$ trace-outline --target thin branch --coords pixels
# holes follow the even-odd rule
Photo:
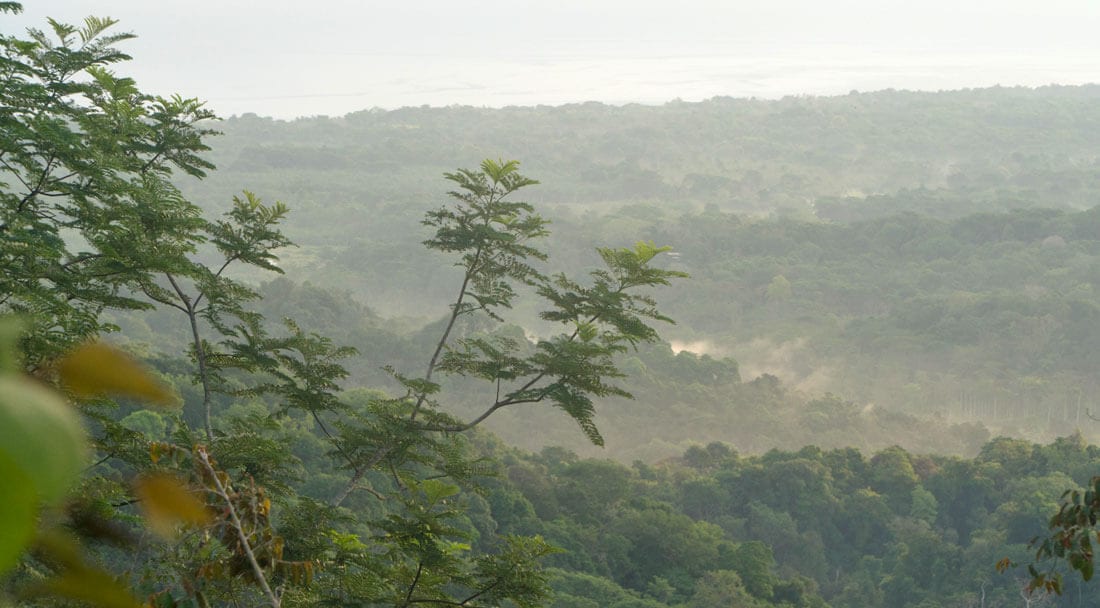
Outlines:
[[[216,493],[225,502],[232,524],[235,529],[259,585],[271,603],[272,608],[280,608],[281,604],[279,597],[273,592],[268,583],[263,571],[256,558],[232,501],[228,493],[210,462],[205,448],[200,446],[196,451],[199,460],[211,477],[216,488]]]
[[[166,272],[165,275],[179,298],[188,309],[192,309],[190,298],[183,291],[172,274]]]
[[[112,452],[108,452],[104,457],[93,463],[84,468],[84,472],[90,471],[114,457],[116,455]]]
[[[235,255],[226,259],[220,268],[212,275],[218,279],[228,266],[233,262],[239,259],[239,255]],[[207,293],[204,291],[200,291],[193,303],[193,307],[197,307]],[[249,245],[255,244],[253,242]]]
[[[332,506],[336,507],[340,506],[343,502],[357,486],[358,482],[362,479],[366,472],[383,460],[394,448],[394,446],[386,446],[381,448],[365,463],[361,467],[357,469],[342,491],[333,499]]]
[[[366,491],[374,496],[380,501],[384,501],[388,499],[387,497],[378,491],[371,487],[367,486],[358,486],[357,490],[360,489]]]
[[[192,332],[193,344],[195,350],[200,380],[203,390],[204,420],[204,428],[207,441],[213,441],[211,401],[211,391],[205,351],[199,332],[197,317],[194,308],[194,304],[184,292],[171,273],[164,273],[185,308],[181,308],[187,315]]]
[[[0,163],[20,182],[23,187],[29,191],[33,191],[34,189],[22,176],[16,168],[11,166],[5,159],[0,158]],[[19,210],[21,213],[23,204],[27,200],[24,196],[20,205]]]
[[[407,490],[406,484],[402,481],[396,469],[392,463],[390,463],[389,469],[397,486],[402,490]]]
[[[77,264],[82,263],[87,261],[104,257],[104,254],[100,253],[87,253],[76,257],[62,264],[61,267],[67,269],[71,266]]]
[[[355,472],[356,480],[362,478],[363,474],[360,467],[351,456],[344,449],[333,434],[329,430],[319,415],[315,410],[310,410],[311,415],[325,435],[336,449],[344,458]],[[377,497],[382,498],[382,496],[376,492],[374,492]]]
[[[509,405],[513,405],[542,402],[545,398],[545,394],[535,398],[506,400],[495,403],[477,417],[466,423],[455,425],[420,425],[423,430],[443,432],[463,432],[473,428],[489,417],[498,410]]]
[[[545,377],[545,372],[544,372],[537,375],[512,394],[519,392],[523,392],[528,390]],[[568,338],[567,342],[573,342],[579,334],[580,330],[578,326]],[[600,316],[599,314],[595,314],[586,322],[589,324],[593,323],[598,320]],[[505,405],[510,405],[510,403],[506,403]],[[622,290],[620,287],[620,293]]]
[[[26,204],[36,196],[41,193],[53,169],[53,164],[57,157],[51,155],[42,170],[42,174],[38,182],[23,198],[18,205],[17,212],[21,213],[24,211]],[[26,184],[20,177],[20,181]]]
[[[111,506],[115,508],[119,508],[139,503],[143,500],[139,498],[132,498],[126,500],[114,503],[111,503]]]
[[[420,428],[427,430],[443,432],[463,432],[475,427],[501,408],[511,405],[542,402],[546,396],[545,392],[534,398],[512,399],[505,398],[502,402],[499,397],[499,387],[500,379],[497,378],[497,400],[479,416],[464,424],[447,426],[439,425],[424,425]],[[542,372],[536,375],[517,390],[510,392],[511,395],[528,391],[539,382],[546,377],[546,373]],[[569,335],[568,342],[574,341],[578,337],[580,330],[579,326]],[[600,314],[595,314],[586,323],[592,323],[600,319]],[[624,287],[620,286],[616,293],[623,291]]]
[[[219,269],[214,274],[215,277],[220,277],[226,268],[233,262],[239,259],[240,255],[236,254],[226,259]],[[253,247],[257,242],[253,241],[248,244]]]
[[[339,507],[342,503],[356,488],[359,481],[364,475],[364,469],[355,469],[355,470],[352,476],[341,491],[332,499],[332,506]]]
[[[160,158],[165,151],[161,150],[154,155],[139,169],[138,173],[143,175],[157,162],[161,159]]]
[[[478,597],[491,590],[502,582],[503,578],[497,578],[493,583],[473,594],[462,601],[460,605],[464,606]]]
[[[412,596],[423,570],[423,563],[418,561],[417,569],[413,580],[408,589],[403,605],[406,608],[409,604]]]
[[[73,171],[61,177],[57,177],[52,181],[59,183],[69,179],[79,174],[79,172]]]
[[[472,262],[467,269],[456,300],[452,307],[452,313],[431,357],[424,377],[424,381],[430,381],[450,334],[458,318],[462,313],[462,305],[469,285],[479,261],[483,249],[479,246],[476,251]],[[418,396],[417,400],[409,417],[410,421],[415,420],[423,404],[427,397],[426,393],[421,392]]]
[[[144,294],[151,299],[157,302],[177,309],[186,314],[189,314],[188,309],[173,301],[162,298],[150,292],[146,285],[141,285],[141,289]]]

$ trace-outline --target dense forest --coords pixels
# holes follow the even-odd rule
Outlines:
[[[524,168],[544,182],[530,192],[555,232],[547,250],[563,267],[584,272],[592,246],[648,240],[674,247],[664,264],[693,278],[655,297],[677,324],[664,332],[675,348],[736,362],[745,381],[771,374],[802,404],[829,394],[869,412],[875,408],[1046,441],[1078,430],[1095,439],[1087,414],[1098,411],[1094,287],[1098,248],[1095,211],[1100,194],[1098,86],[1002,88],[936,93],[888,91],[829,98],[792,97],[777,101],[724,99],[658,106],[589,104],[527,108],[415,108],[283,121],[244,116],[222,121],[210,155],[220,169],[203,181],[183,181],[181,189],[200,204],[243,185],[293,198],[298,218],[288,232],[300,247],[280,257],[287,276],[346,300],[348,306],[367,306],[388,329],[398,316],[414,330],[444,312],[449,269],[417,244],[427,236],[418,220],[439,196],[429,176],[447,171],[453,159],[503,155],[526,159]],[[691,391],[673,390],[652,402],[606,408],[612,455],[625,460],[675,455],[686,447],[685,440],[745,442],[753,450],[807,442],[785,430],[761,433],[773,420],[746,425],[708,410],[737,397],[691,397]],[[889,432],[844,439],[869,448],[899,443],[909,448],[974,455],[984,436],[922,444]],[[562,432],[542,443],[498,420],[490,424],[509,441],[525,446],[564,445],[588,454],[566,426],[543,421]],[[681,437],[656,438],[674,445],[643,447],[653,438],[614,435],[624,419],[644,419],[639,428],[687,428]],[[541,327],[527,315],[523,331],[538,336]],[[670,414],[669,399],[692,411]]]
[[[197,99],[151,96],[116,71],[126,61],[111,19],[0,37],[0,557],[0,606],[391,606],[705,608],[721,606],[884,607],[1094,605],[1092,540],[1100,502],[1096,352],[1100,349],[1100,87],[999,88],[936,93],[888,91],[832,97],[519,108],[408,108],[284,122],[248,115],[218,121]]]

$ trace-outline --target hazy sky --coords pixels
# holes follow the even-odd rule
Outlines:
[[[586,101],[660,103],[675,98],[697,100],[719,95],[775,97],[791,94],[831,94],[887,88],[936,89],[1001,85],[1100,82],[1100,0],[684,0],[652,2],[641,0],[485,0],[375,1],[365,0],[266,1],[204,0],[51,0],[25,3],[24,15],[0,17],[5,34],[44,24],[46,15],[74,23],[89,14],[119,18],[119,28],[140,35],[123,47],[136,58],[119,69],[149,91],[203,98],[221,115],[252,112],[286,118],[322,114],[334,115],[374,107],[463,104],[495,106]]]

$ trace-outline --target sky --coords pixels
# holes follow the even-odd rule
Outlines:
[[[139,35],[121,47],[135,58],[115,71],[136,79],[144,91],[201,98],[222,117],[249,112],[280,118],[343,114],[364,109],[457,104],[494,107],[598,101],[617,104],[695,101],[717,96],[777,98],[788,95],[828,95],[888,88],[934,90],[1000,86],[1100,83],[1100,0],[684,0],[653,2],[646,0],[413,0],[378,2],[371,0],[257,1],[215,0],[31,0],[21,16],[0,15],[0,31],[11,35],[31,26],[44,28],[47,15],[72,24],[91,14],[119,19],[118,29]]]

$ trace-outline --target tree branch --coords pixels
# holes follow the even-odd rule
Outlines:
[[[144,294],[151,299],[157,302],[177,309],[186,314],[190,313],[187,309],[174,301],[165,299],[151,293],[146,285],[141,285],[141,289]]]
[[[468,286],[473,276],[483,250],[479,246],[475,252],[474,259],[467,269],[456,300],[452,307],[452,312],[449,320],[430,360],[424,377],[424,381],[430,381],[443,349],[456,322],[461,313],[461,309]],[[427,396],[423,391],[418,396],[409,418],[411,422],[415,420]]]
[[[280,608],[281,604],[279,597],[273,592],[268,583],[263,571],[256,558],[232,501],[216,472],[209,460],[205,447],[199,446],[195,453],[206,471],[211,477],[215,486],[217,495],[225,502],[230,519],[241,543],[259,585],[271,603],[272,608]]]
[[[403,607],[409,606],[412,595],[415,589],[423,570],[423,562],[418,562],[417,569],[413,580],[409,587],[403,603]]]
[[[235,255],[226,259],[219,269],[212,275],[216,278],[220,277],[226,268],[233,262],[239,259],[239,255]],[[192,305],[196,308],[206,294],[206,291],[200,291]]]

